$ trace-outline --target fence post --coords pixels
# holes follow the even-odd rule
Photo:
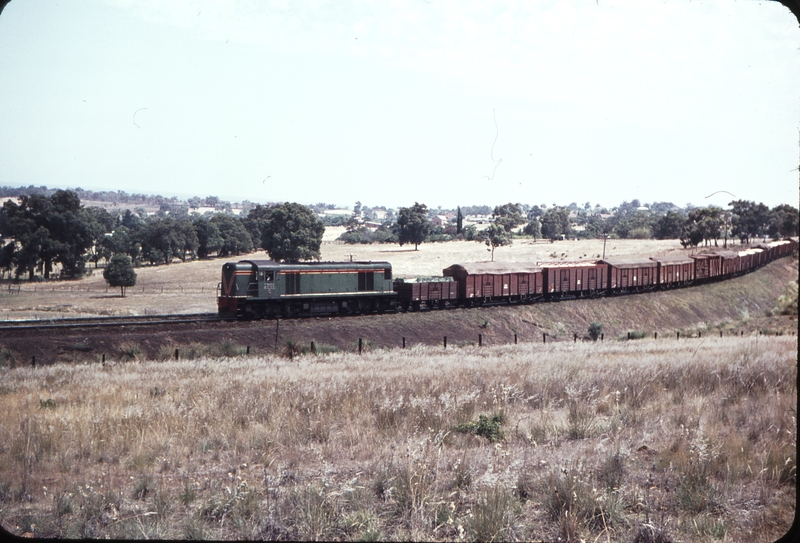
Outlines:
[[[514,343],[516,346],[517,342],[517,335],[515,332],[514,337]]]
[[[404,337],[402,337],[402,348],[405,349],[406,345],[406,338]]]
[[[362,338],[359,338],[358,343],[359,354],[361,355],[362,353]]]
[[[657,340],[658,334],[656,331],[654,334],[654,339]]]
[[[444,350],[445,349],[447,348],[447,336],[444,336],[443,343]]]
[[[32,367],[36,367],[36,357],[34,356],[32,356]]]
[[[175,350],[174,357],[175,355],[175,360],[178,360],[179,358],[179,349],[176,348]]]
[[[701,338],[702,336],[702,332],[700,331],[698,331],[698,338]]]
[[[723,333],[721,329],[720,332],[720,337],[723,337]]]
[[[250,353],[250,348],[249,344],[246,348],[246,355],[249,355]],[[312,344],[313,346],[313,343]]]
[[[602,343],[604,340],[604,333],[603,334],[602,332],[600,337]]]
[[[482,334],[479,333],[479,341],[478,343],[479,347],[482,346]]]
[[[676,339],[680,339],[680,332],[678,331],[676,333],[677,335]]]
[[[316,354],[315,343],[314,341],[311,341],[311,352],[314,354]]]
[[[543,338],[543,343],[546,343],[546,333],[543,332],[542,334]]]
[[[627,333],[627,339],[630,340],[631,338],[631,333],[629,330]]]
[[[575,344],[577,341],[577,333],[573,333],[573,338]]]

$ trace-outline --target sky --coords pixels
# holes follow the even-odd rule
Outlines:
[[[231,201],[318,203],[398,207],[420,202],[429,206],[592,203],[610,207],[626,201],[725,206],[734,198],[797,206],[800,153],[800,28],[792,12],[774,1],[476,1],[409,0],[405,1],[159,0],[13,0],[0,15],[0,185],[111,190],[180,197],[215,196]]]

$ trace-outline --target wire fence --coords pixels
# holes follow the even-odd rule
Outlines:
[[[0,297],[15,296],[37,293],[104,293],[113,294],[119,292],[119,287],[111,287],[106,285],[80,286],[50,285],[43,283],[26,285],[16,284],[8,284],[0,289]],[[152,284],[125,288],[127,293],[174,294],[210,294],[215,295],[217,291],[216,285],[182,286]]]

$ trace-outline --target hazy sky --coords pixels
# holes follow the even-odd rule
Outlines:
[[[515,202],[538,204],[599,203],[609,206],[632,200],[724,205],[734,198],[797,205],[800,113],[800,31],[797,20],[785,6],[772,2],[519,1],[283,1],[13,0],[0,15],[0,184],[115,190],[186,197],[215,195],[228,200],[275,201],[402,206],[418,201],[434,207]]]

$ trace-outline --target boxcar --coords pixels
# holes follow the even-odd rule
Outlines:
[[[458,286],[458,295],[460,302],[466,305],[472,305],[502,301],[525,301],[534,299],[542,295],[543,289],[542,268],[531,263],[517,262],[500,263],[488,262],[473,263],[455,264],[443,270],[443,275],[454,279]]]
[[[688,256],[679,254],[653,257],[649,258],[657,263],[656,278],[658,288],[670,288],[688,285],[692,283],[694,279],[694,260]]]
[[[450,277],[432,277],[434,278],[400,279],[394,281],[394,289],[397,294],[397,303],[404,309],[419,309],[423,306],[431,308],[437,307],[443,308],[449,305],[456,305],[458,298],[458,284]]]
[[[246,260],[226,263],[223,267],[221,281],[218,287],[218,310],[220,315],[228,317],[253,318],[323,314],[355,313],[392,310],[396,308],[396,295],[392,287],[392,268],[389,262],[323,262],[283,264],[268,260]]]
[[[596,296],[607,288],[607,278],[608,266],[597,261],[574,261],[572,262],[543,262],[538,264],[542,267],[543,282],[545,289],[545,295],[550,299],[560,297]]]
[[[654,289],[657,285],[657,263],[649,259],[637,258],[610,258],[598,261],[608,266],[608,272],[607,290],[608,294],[623,292],[631,292]]]

